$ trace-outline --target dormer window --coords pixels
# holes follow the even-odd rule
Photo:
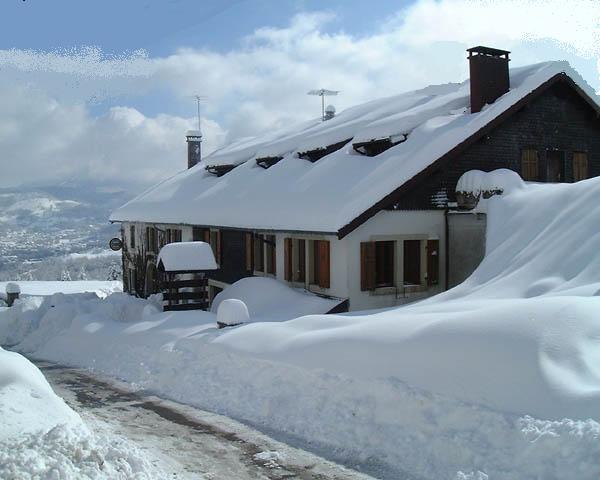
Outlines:
[[[407,133],[383,138],[369,140],[371,141],[353,143],[354,150],[360,154],[372,157],[380,154],[394,146],[404,142],[408,137]]]
[[[216,177],[220,177],[224,175],[234,169],[237,165],[231,164],[227,164],[223,165],[206,165],[205,170],[212,174],[218,176]]]
[[[323,157],[343,148],[346,144],[352,140],[351,138],[323,147],[318,148],[298,153],[299,158],[305,159],[310,161],[314,163],[315,162]]]
[[[260,166],[265,169],[267,169],[282,160],[284,158],[281,156],[272,156],[268,157],[264,157],[256,158],[256,164]]]

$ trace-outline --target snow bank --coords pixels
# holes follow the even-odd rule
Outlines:
[[[36,338],[36,327],[26,334],[18,348],[65,363],[83,365],[117,376],[164,395],[249,422],[303,443],[319,453],[366,467],[379,477],[402,478],[410,475],[432,479],[489,478],[493,480],[594,479],[600,475],[600,343],[600,255],[600,203],[600,177],[572,184],[524,184],[488,201],[487,251],[484,261],[469,279],[450,291],[418,303],[368,314],[334,315],[311,315],[283,322],[256,322],[233,329],[216,330],[213,312],[158,312],[137,305],[129,314],[139,316],[127,324],[112,316],[124,310],[100,307],[113,304],[112,296],[104,300],[82,298],[79,303],[65,301],[60,316],[53,317],[52,309],[12,310],[23,317],[43,315],[41,320],[23,320],[34,325],[57,324]],[[284,312],[291,292],[283,290],[276,302],[252,282],[239,282],[216,299],[215,309],[223,298],[239,298],[247,304],[251,317],[275,319],[266,312]],[[11,325],[10,312],[0,311],[0,325]],[[8,331],[0,327],[0,342]]]
[[[49,430],[58,424],[79,425],[81,421],[76,413],[71,410],[60,397],[56,396],[40,371],[32,364],[19,354],[6,351],[0,348],[0,418],[2,418],[2,428],[0,428],[0,442],[23,434]]]
[[[231,285],[218,294],[213,301],[211,311],[216,313],[221,303],[227,299],[238,299],[244,302],[248,309],[250,316],[250,321],[270,322],[287,320],[310,314],[326,313],[338,305],[341,301],[321,297],[301,289],[291,288],[282,282],[275,279],[264,277],[249,277],[240,280]]]
[[[4,291],[9,283],[17,283],[21,289],[21,293],[25,295],[51,295],[55,293],[71,293],[94,292],[100,295],[105,296],[111,293],[122,291],[122,282],[118,281],[19,281],[17,282],[0,282],[0,291]]]
[[[21,355],[0,349],[0,416],[2,423],[0,430],[0,478],[7,479],[47,478],[58,479],[147,479],[160,478],[164,473],[153,467],[150,461],[137,449],[118,437],[94,434],[83,423],[80,417],[66,405],[64,401],[56,396],[40,371]]]

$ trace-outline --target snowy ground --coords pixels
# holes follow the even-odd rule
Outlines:
[[[73,293],[92,292],[96,293],[100,296],[105,296],[111,293],[122,291],[122,281],[105,281],[82,280],[78,281],[18,281],[22,295],[29,295],[42,296],[51,295],[55,293]],[[7,282],[0,282],[0,294],[5,292]]]
[[[152,459],[152,463],[166,473],[162,478],[175,478],[183,480],[211,479],[220,480],[280,479],[367,480],[371,477],[352,471],[311,454],[276,441],[231,419],[158,398],[142,391],[132,389],[130,385],[107,378],[97,378],[84,371],[43,362],[36,362],[59,396],[63,397],[72,408],[79,412],[85,422],[97,432],[126,438]]]
[[[600,294],[600,203],[600,178],[570,184],[526,185],[518,180],[508,184],[504,195],[488,199],[488,241],[485,259],[475,273],[461,286],[418,304],[370,313],[346,315],[311,315],[283,322],[263,322],[255,311],[251,324],[222,330],[216,329],[214,312],[161,312],[150,302],[115,293],[102,300],[90,293],[26,298],[11,309],[0,311],[0,342],[35,356],[63,364],[83,366],[123,380],[167,398],[241,420],[333,460],[346,462],[380,478],[472,479],[513,480],[595,479],[600,477],[600,342]]]

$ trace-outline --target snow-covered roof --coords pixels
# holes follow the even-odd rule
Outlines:
[[[458,84],[437,85],[387,98],[376,100],[347,109],[326,122],[315,119],[268,133],[262,137],[241,139],[204,158],[199,164],[164,181],[113,212],[111,221],[138,221],[290,231],[336,232],[430,165],[453,148],[470,137],[545,82],[561,73],[568,75],[596,104],[600,103],[593,90],[566,62],[546,62],[510,70],[511,90],[478,113],[470,114],[469,81]],[[373,157],[366,157],[354,151],[351,144],[365,141],[406,135],[408,139]],[[350,139],[351,143],[313,163],[298,157],[299,153],[321,148]],[[207,172],[205,167],[212,165],[239,165],[221,177]],[[284,157],[267,170],[256,164],[255,159],[263,157]]]
[[[211,247],[208,243],[200,241],[192,242],[178,242],[167,244],[160,250],[156,264],[162,263],[164,270],[168,272],[198,271],[205,270],[216,270],[218,267]]]

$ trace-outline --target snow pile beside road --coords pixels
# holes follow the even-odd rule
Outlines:
[[[152,480],[164,477],[164,473],[153,466],[143,453],[123,440],[112,436],[94,435],[84,425],[74,426],[58,425],[47,432],[36,432],[27,434],[12,440],[0,442],[0,478],[20,479],[37,478],[113,480]]]
[[[115,436],[96,435],[85,426],[79,416],[72,410],[54,393],[42,374],[36,367],[19,354],[0,349],[0,416],[2,423],[0,430],[0,478],[7,479],[45,478],[60,479],[152,479],[163,473],[153,467],[149,460],[134,447]]]
[[[19,354],[6,351],[0,348],[0,416],[2,423],[0,430],[0,442],[25,433],[35,432],[42,430],[46,431],[58,424],[78,425],[81,421],[77,414],[66,405],[63,400],[56,396],[40,371],[27,360]]]

